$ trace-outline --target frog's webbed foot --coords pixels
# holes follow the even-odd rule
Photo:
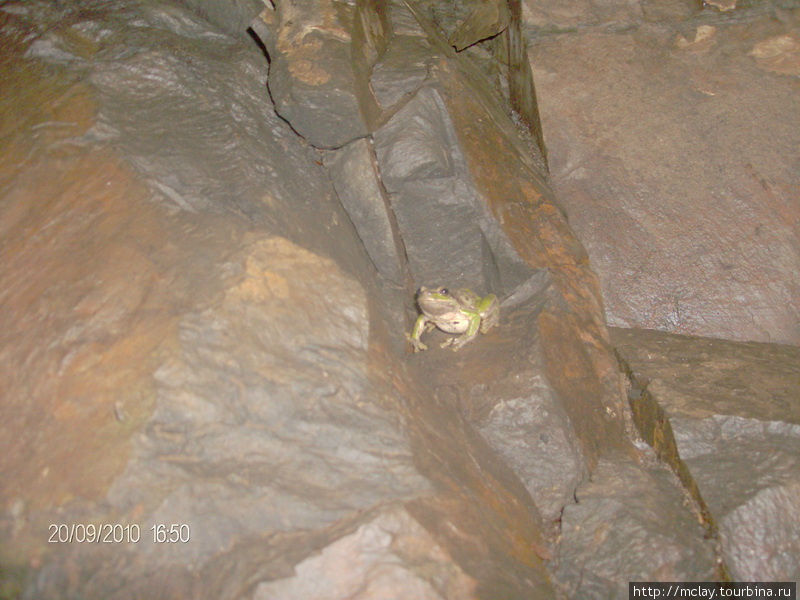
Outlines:
[[[425,333],[433,328],[434,324],[428,320],[424,315],[420,315],[415,323],[411,333],[406,332],[405,335],[406,339],[411,343],[414,353],[427,350],[428,346],[421,341],[421,336]]]
[[[426,350],[429,348],[420,339],[414,338],[411,334],[407,333],[405,335],[407,340],[411,343],[414,353]]]
[[[465,334],[457,337],[452,337],[445,341],[441,346],[443,348],[451,345],[453,351],[457,351],[465,345],[475,339],[476,335],[469,335]]]

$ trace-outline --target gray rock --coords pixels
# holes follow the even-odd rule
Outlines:
[[[513,249],[484,204],[479,199],[446,109],[436,88],[424,87],[375,134],[375,148],[383,183],[390,195],[390,199],[405,245],[412,277],[417,284],[461,286],[471,287],[481,291],[494,291],[502,296],[531,273]]]
[[[800,423],[800,414],[796,403],[800,390],[800,348],[787,345],[743,342],[679,335],[653,330],[609,328],[612,341],[642,383],[674,416],[702,418],[723,414],[770,421],[783,421],[795,424]]]
[[[800,344],[800,243],[795,224],[800,216],[795,191],[800,184],[795,148],[800,147],[800,114],[788,99],[796,93],[795,78],[775,72],[756,58],[756,45],[788,34],[793,25],[771,16],[772,3],[761,3],[765,12],[743,13],[740,20],[729,18],[712,26],[700,18],[685,24],[682,33],[667,25],[634,27],[626,12],[638,12],[641,5],[624,1],[609,3],[582,2],[552,5],[553,11],[580,5],[619,12],[619,16],[598,16],[602,22],[629,22],[613,34],[601,28],[578,28],[568,35],[538,36],[530,51],[550,161],[552,184],[601,279],[609,324],[739,340]],[[790,68],[792,57],[777,50],[774,59]]]
[[[268,51],[270,60],[269,90],[277,113],[311,144],[320,148],[337,148],[368,133],[368,128],[359,103],[369,101],[369,91],[365,80],[358,76],[354,68],[351,32],[349,28],[355,14],[355,7],[344,3],[322,7],[314,0],[290,0],[278,3],[274,11],[266,10],[262,15],[262,23],[255,26],[254,31],[260,36]]]
[[[409,9],[405,0],[389,0],[384,3],[389,26],[392,32],[396,36],[402,36],[425,37],[425,31]]]
[[[563,507],[572,502],[575,490],[586,475],[586,467],[570,423],[561,406],[554,401],[552,389],[539,377],[534,377],[524,386],[532,391],[531,397],[503,400],[494,406],[486,418],[480,422],[480,430],[489,444],[499,452],[521,480],[536,503],[545,521],[554,522],[560,518]],[[522,375],[516,372],[515,376],[518,380]]]
[[[386,279],[402,286],[404,277],[405,251],[397,229],[396,221],[380,183],[371,142],[362,138],[325,155],[324,163],[329,171],[338,196],[353,223],[366,250],[377,270]]]
[[[350,534],[336,541],[320,553],[298,564],[293,577],[259,584],[253,596],[254,600],[282,600],[288,598],[312,598],[323,600],[360,597],[367,598],[413,598],[417,600],[452,600],[475,597],[477,582],[453,565],[445,550],[439,546],[426,530],[403,509],[386,510]]]
[[[13,411],[24,397],[32,414],[48,414],[41,425],[48,441],[42,445],[3,428],[18,440],[5,459],[0,525],[4,562],[7,548],[46,544],[48,523],[112,522],[140,533],[138,543],[58,544],[27,582],[23,597],[128,597],[237,598],[251,577],[271,580],[344,533],[354,516],[377,505],[431,494],[429,481],[415,469],[402,417],[391,405],[391,385],[370,377],[368,286],[374,285],[368,259],[314,152],[273,111],[266,90],[266,61],[249,37],[230,37],[171,3],[118,3],[110,13],[77,4],[55,14],[49,2],[24,4],[5,29],[29,45],[11,45],[20,76],[27,73],[29,87],[17,88],[34,101],[15,100],[30,113],[30,123],[15,133],[18,144],[42,144],[25,150],[54,161],[14,181],[10,206],[30,220],[5,239],[19,249],[0,271],[4,283],[26,271],[29,285],[5,287],[3,335],[18,338],[13,347],[2,341],[3,365],[35,364],[45,374],[35,390],[17,368],[8,391]],[[46,105],[64,111],[65,124],[36,139],[52,123]],[[174,544],[153,539],[158,532],[183,538]],[[64,20],[58,29],[37,26],[48,20]],[[45,245],[29,231],[47,231]],[[33,273],[24,266],[28,259],[42,266]],[[73,564],[93,573],[89,578],[75,572]],[[199,587],[196,574],[213,571]],[[50,75],[39,89],[44,65]]]
[[[680,456],[690,471],[719,531],[722,555],[734,580],[793,580],[800,574],[799,520],[800,504],[796,491],[800,482],[800,409],[796,403],[800,393],[800,348],[775,344],[747,343],[674,335],[656,331],[612,329],[612,338],[636,379],[663,408],[670,421]]]
[[[509,5],[506,1],[489,0],[466,1],[464,3],[469,9],[469,15],[461,21],[458,26],[448,37],[448,41],[458,52],[470,46],[497,35],[508,27],[511,18]]]
[[[715,549],[692,510],[688,499],[677,486],[675,477],[664,467],[645,468],[624,460],[602,460],[592,474],[592,478],[577,490],[575,503],[565,505],[561,522],[561,541],[555,561],[557,575],[571,598],[628,598],[628,581],[692,581],[713,580],[717,578]]]
[[[532,0],[523,0],[523,14],[526,26],[534,32],[574,32],[581,28],[596,26],[607,27],[611,29],[625,27],[640,21],[643,16],[643,3],[624,0],[599,1],[595,0],[571,0],[555,3],[543,3]],[[672,5],[683,0],[667,0],[661,5]]]
[[[385,53],[374,65],[370,79],[370,85],[379,104],[385,109],[390,110],[402,101],[407,99],[419,89],[428,78],[430,68],[436,57],[429,43],[425,37],[396,35],[391,38]]]
[[[258,15],[265,8],[264,0],[231,0],[225,3],[216,2],[212,0],[179,0],[184,4],[211,22],[217,27],[229,34],[243,34]]]
[[[376,393],[366,384],[367,312],[364,289],[329,262],[280,237],[254,241],[240,256],[232,257],[232,268],[242,271],[231,277],[221,304],[184,317],[179,326],[180,352],[156,371],[157,406],[124,476],[117,479],[109,492],[109,502],[122,512],[139,503],[159,503],[143,527],[159,523],[186,522],[192,529],[192,543],[166,549],[145,543],[136,549],[157,553],[162,562],[171,559],[200,565],[242,535],[321,528],[350,514],[390,499],[411,498],[429,489],[425,480],[416,474],[399,419],[366,400]]]
[[[723,556],[733,579],[743,581],[761,580],[784,581],[796,580],[800,574],[800,468],[800,425],[722,415],[703,419],[671,418],[681,456],[689,467],[718,526]]]

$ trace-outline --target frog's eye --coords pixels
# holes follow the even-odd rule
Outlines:
[[[449,293],[447,289],[448,288],[440,288],[438,291],[438,293],[444,295],[448,295]]]

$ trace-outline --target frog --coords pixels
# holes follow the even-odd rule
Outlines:
[[[443,287],[429,289],[423,286],[417,291],[416,300],[420,314],[407,338],[412,344],[415,353],[429,348],[421,339],[422,334],[435,328],[450,334],[461,334],[456,337],[451,337],[441,344],[442,348],[450,346],[453,351],[457,351],[476,337],[479,331],[485,333],[498,323],[500,304],[495,293],[482,297],[466,288],[451,291]]]

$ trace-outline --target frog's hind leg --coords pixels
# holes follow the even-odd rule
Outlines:
[[[474,340],[477,335],[477,331],[471,335],[468,332],[460,336],[452,338],[443,344],[442,343],[442,347],[451,346],[454,351],[456,351],[463,347],[466,344]]]
[[[480,315],[476,314],[472,315],[467,331],[459,337],[448,340],[454,351],[458,350],[466,344],[473,340],[477,335],[480,328],[481,320]]]
[[[486,333],[493,327],[499,324],[500,312],[500,307],[497,298],[493,294],[487,297],[491,299],[488,307],[481,314],[482,319],[480,329],[481,333]]]
[[[482,320],[480,328],[481,333],[486,333],[493,327],[499,324],[499,312],[495,312],[488,315]]]

